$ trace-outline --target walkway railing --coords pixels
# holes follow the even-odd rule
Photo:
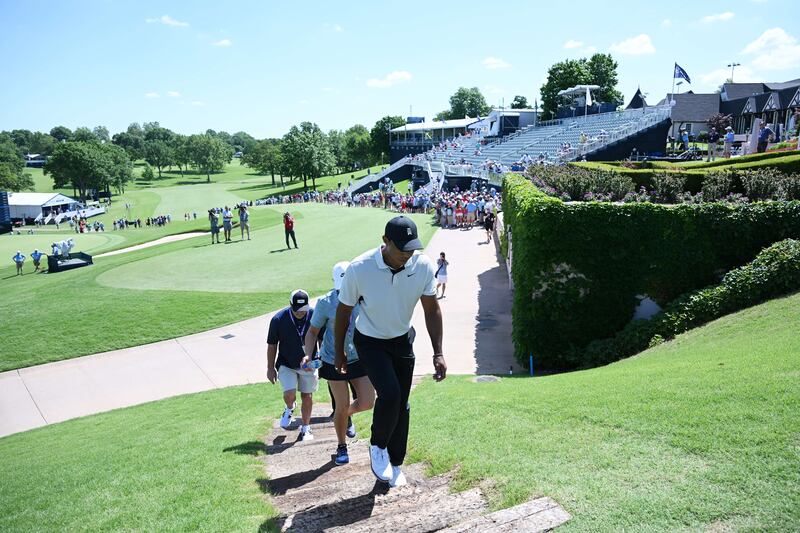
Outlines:
[[[362,187],[370,183],[372,183],[381,179],[386,175],[403,166],[409,162],[411,156],[405,156],[380,172],[375,174],[369,174],[360,179],[346,189],[346,191],[352,193]]]

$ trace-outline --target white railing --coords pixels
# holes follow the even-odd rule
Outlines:
[[[401,167],[409,162],[411,156],[405,156],[377,174],[369,174],[358,180],[352,185],[347,187],[346,191],[352,193],[362,187],[370,183],[372,183],[381,179],[386,175]]]
[[[591,152],[598,150],[630,135],[660,122],[670,116],[671,112],[671,108],[664,105],[663,107],[655,108],[655,112],[649,113],[639,118],[636,122],[632,122],[613,130],[604,136],[589,140],[587,143],[580,144],[574,152],[574,158],[581,157]]]

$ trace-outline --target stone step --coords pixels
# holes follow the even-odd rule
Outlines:
[[[273,499],[276,506],[283,512],[287,514],[293,514],[314,507],[319,507],[335,504],[341,500],[354,499],[367,494],[376,489],[376,479],[368,464],[350,465],[335,468],[331,470],[331,476],[323,476],[301,487],[287,491],[284,495],[278,496]],[[424,476],[424,464],[415,464],[403,468],[408,481],[409,486],[391,490],[396,495],[403,493],[413,492],[415,487],[432,487],[447,483],[448,479],[443,476],[426,480]]]
[[[470,519],[441,531],[441,533],[470,533],[474,531],[480,531],[484,533],[497,533],[516,532],[537,533],[549,531],[571,519],[571,515],[566,511],[555,501],[548,497],[541,497],[513,507]]]
[[[276,480],[284,476],[314,471],[324,472],[335,466],[333,462],[335,456],[337,444],[336,438],[298,443],[277,455],[267,457],[267,473],[271,479]],[[348,448],[351,464],[369,464],[368,445],[367,441],[349,441]]]
[[[447,486],[433,489],[425,489],[417,495],[395,500],[385,505],[376,500],[376,504],[369,518],[349,525],[334,527],[325,530],[332,533],[368,533],[401,531],[411,533],[424,533],[437,531],[462,521],[469,517],[485,512],[487,505],[481,490],[477,488],[454,494],[449,494]]]

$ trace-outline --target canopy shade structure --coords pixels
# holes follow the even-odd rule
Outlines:
[[[594,90],[600,89],[600,86],[596,85],[577,85],[577,86],[566,89],[558,92],[557,95],[560,96],[578,96],[585,95],[587,90],[591,91]]]
[[[427,122],[413,123],[408,124],[395,128],[390,131],[393,133],[408,132],[410,133],[415,132],[437,130],[455,128],[465,128],[474,123],[479,121],[479,118],[474,118],[466,117],[463,119],[431,121]]]

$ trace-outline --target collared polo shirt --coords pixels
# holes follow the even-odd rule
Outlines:
[[[290,368],[299,369],[304,355],[303,347],[306,334],[313,318],[314,309],[310,309],[304,319],[300,320],[294,318],[290,307],[286,307],[275,314],[270,321],[267,338],[267,344],[278,345],[278,352],[276,362],[276,369],[284,365]]]
[[[335,346],[335,323],[336,313],[339,301],[337,290],[332,290],[327,294],[318,300],[315,306],[313,315],[311,321],[311,326],[315,327],[321,330],[324,328],[324,332],[322,345],[320,349],[320,356],[323,361],[330,364],[334,364]],[[357,304],[353,309],[351,316],[351,322],[346,333],[345,344],[345,352],[348,362],[354,362],[358,360],[358,356],[353,342],[354,330],[354,324],[359,312],[359,307]]]
[[[356,329],[364,335],[381,339],[389,339],[405,335],[411,328],[411,321],[415,306],[421,296],[436,296],[435,268],[431,259],[424,254],[418,253],[413,255],[398,273],[393,274],[382,258],[382,246],[374,250],[366,252],[352,261],[346,272],[338,301],[349,306],[360,304],[360,312],[355,322]]]

